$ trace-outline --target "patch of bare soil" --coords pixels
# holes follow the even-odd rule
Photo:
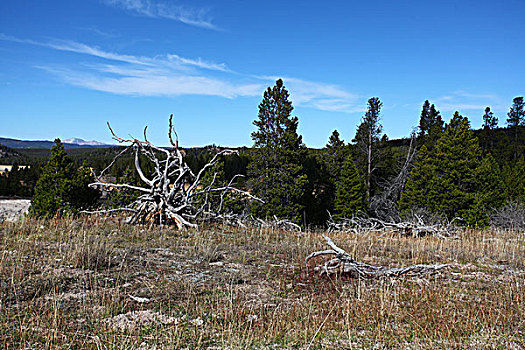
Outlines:
[[[24,199],[0,199],[0,221],[16,221],[22,216],[27,213],[30,205],[30,200]]]

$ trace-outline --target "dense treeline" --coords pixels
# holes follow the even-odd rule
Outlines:
[[[459,216],[469,226],[488,224],[488,213],[508,203],[525,203],[525,117],[523,97],[515,97],[502,127],[498,126],[501,122],[488,106],[483,117],[483,128],[472,131],[468,118],[455,112],[449,121],[429,100],[423,102],[417,131],[407,139],[391,140],[381,131],[382,103],[378,97],[369,98],[367,109],[350,142],[345,142],[337,130],[327,137],[327,145],[322,149],[307,149],[298,133],[299,118],[293,115],[293,106],[283,82],[280,78],[273,87],[269,87],[265,92],[255,122],[256,129],[252,134],[253,148],[238,148],[238,154],[226,156],[220,163],[221,181],[228,181],[236,174],[246,175],[237,184],[264,200],[264,204],[245,209],[259,216],[286,218],[300,225],[323,225],[331,214],[335,220],[357,214],[374,216],[386,220],[398,221],[413,214],[438,216],[449,219]],[[31,196],[41,168],[50,154],[50,150],[10,150],[2,147],[2,164],[31,165],[26,169],[15,169],[7,175],[0,176],[0,195]],[[102,149],[71,149],[66,152],[76,168],[89,167],[98,173],[108,165],[123,148],[115,147]],[[130,151],[119,159],[107,174],[114,180],[138,184],[140,180],[134,169],[132,155]],[[207,163],[219,147],[214,145],[201,148],[185,149],[185,160],[195,173]],[[153,170],[143,158],[143,170],[147,173]],[[108,199],[118,201],[124,198],[121,193],[118,197]]]

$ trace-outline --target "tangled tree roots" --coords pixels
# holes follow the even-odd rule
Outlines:
[[[220,217],[222,211],[224,196],[234,192],[239,193],[245,198],[262,201],[254,197],[247,192],[234,187],[233,183],[239,175],[234,176],[227,185],[215,185],[217,173],[214,174],[211,184],[202,187],[201,180],[206,171],[216,165],[220,156],[236,152],[228,150],[223,150],[217,153],[198,173],[194,174],[184,160],[184,153],[179,147],[177,138],[175,142],[172,136],[173,130],[171,114],[169,121],[169,130],[168,135],[172,148],[168,149],[155,146],[148,141],[146,133],[147,126],[144,130],[144,141],[133,138],[125,139],[117,136],[113,131],[108,123],[113,139],[120,143],[128,144],[127,148],[117,155],[111,164],[96,178],[96,182],[89,186],[111,190],[125,189],[139,191],[141,194],[131,205],[115,209],[98,211],[90,213],[104,213],[116,211],[127,211],[132,213],[128,220],[129,224],[142,223],[174,224],[180,229],[190,227],[197,227],[196,221],[204,216],[211,217]],[[135,161],[135,168],[144,185],[140,186],[125,184],[110,183],[103,181],[103,176],[107,170],[111,168],[118,158],[128,150],[133,150]],[[209,199],[212,193],[220,193],[220,202],[216,208],[210,208]],[[145,159],[154,167],[151,175],[144,173],[142,163]]]
[[[434,274],[448,266],[447,264],[440,264],[430,265],[420,264],[397,268],[387,268],[379,267],[356,261],[347,253],[342,249],[335,245],[331,239],[327,236],[323,235],[331,249],[315,252],[306,257],[305,262],[307,267],[309,260],[315,257],[323,255],[335,255],[335,258],[327,261],[323,264],[315,267],[314,271],[319,272],[320,275],[329,275],[336,274],[348,276],[352,278],[367,279],[376,279],[392,277],[409,276],[421,276]]]

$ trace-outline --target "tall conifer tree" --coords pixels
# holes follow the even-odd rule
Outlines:
[[[367,198],[371,197],[372,178],[378,158],[377,150],[380,139],[380,135],[382,131],[382,126],[380,123],[380,114],[383,103],[377,97],[373,97],[368,100],[368,106],[367,111],[363,117],[361,123],[358,127],[355,137],[352,141],[356,143],[358,165],[360,165],[361,171],[364,175],[367,194]]]
[[[291,116],[293,108],[288,92],[280,78],[273,88],[268,88],[264,93],[263,99],[259,106],[258,119],[252,123],[258,128],[251,135],[254,142],[253,158],[248,170],[249,175],[252,179],[252,189],[254,194],[265,201],[259,214],[270,217],[274,215],[281,218],[287,218],[297,223],[302,223],[306,191],[308,180],[304,172],[302,162],[306,157],[306,149],[302,141],[302,137],[297,133],[298,123],[298,118]]]
[[[433,149],[437,141],[441,135],[443,131],[443,127],[444,123],[441,116],[439,111],[436,108],[434,104],[430,105],[430,103],[427,99],[423,104],[420,118],[418,140],[420,145],[425,145],[430,152]]]
[[[334,205],[334,218],[337,220],[346,217],[348,218],[359,211],[366,211],[367,207],[366,200],[366,189],[353,160],[352,156],[348,155],[344,162],[340,176],[336,183],[336,195]]]
[[[344,140],[341,139],[338,131],[334,130],[331,135],[326,145],[325,154],[325,162],[327,166],[327,169],[330,175],[335,181],[339,176],[348,152],[348,150],[345,144]]]
[[[93,178],[89,170],[85,164],[81,168],[77,168],[65,151],[60,139],[56,139],[49,158],[46,164],[42,169],[40,177],[35,186],[35,193],[29,209],[29,214],[38,217],[52,217],[60,212],[67,213],[75,213],[80,209],[87,208],[95,202],[98,196],[98,192],[88,187],[89,183],[93,182]]]
[[[470,129],[469,120],[456,112],[438,142],[434,151],[428,154],[425,148],[421,152],[419,159],[410,175],[409,179],[400,199],[400,209],[404,211],[416,207],[424,207],[437,214],[443,214],[450,218],[461,216],[468,225],[481,225],[486,224],[486,213],[487,209],[501,205],[503,189],[497,165],[491,157],[482,160],[480,145]]]
[[[490,108],[491,107],[485,107],[485,112],[483,116],[483,129],[488,130],[492,130],[496,129],[498,123],[498,119],[493,113]]]
[[[514,158],[516,161],[519,157],[523,149],[523,135],[525,124],[525,105],[523,97],[515,97],[513,100],[513,104],[508,112],[507,125],[514,130]]]

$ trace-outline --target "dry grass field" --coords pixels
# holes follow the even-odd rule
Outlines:
[[[375,233],[330,235],[336,244],[362,262],[389,267],[422,263],[446,263],[451,265],[441,273],[423,278],[410,277],[388,280],[365,281],[320,277],[304,266],[304,258],[313,251],[326,248],[320,232],[302,233],[214,226],[183,232],[155,227],[134,227],[93,218],[43,221],[23,220],[0,223],[0,347],[10,349],[62,349],[77,348],[100,349],[202,349],[277,348],[380,349],[525,349],[525,235],[512,232],[466,231],[457,239],[444,240],[432,237],[415,238]]]

